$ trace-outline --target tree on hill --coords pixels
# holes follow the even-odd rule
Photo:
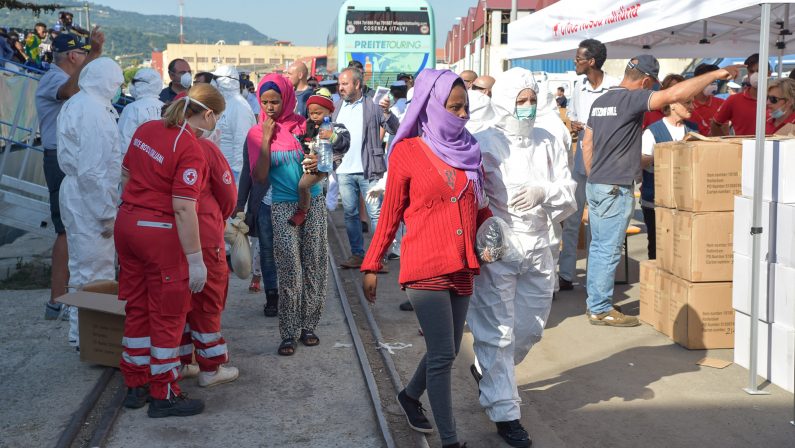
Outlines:
[[[13,10],[31,10],[37,18],[42,12],[53,12],[61,7],[59,4],[38,4],[27,2],[22,2],[14,0],[0,0],[0,8],[7,8]]]

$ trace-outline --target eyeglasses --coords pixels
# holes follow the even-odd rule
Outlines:
[[[574,59],[575,63],[579,63],[586,62],[594,58],[582,58],[576,55]]]
[[[770,95],[767,96],[767,101],[771,103],[772,104],[776,104],[780,101],[786,101],[787,99],[782,97],[778,97]]]

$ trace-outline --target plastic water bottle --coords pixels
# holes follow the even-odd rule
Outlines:
[[[333,170],[333,161],[332,144],[329,138],[321,138],[320,135],[331,135],[330,133],[334,131],[329,117],[325,117],[323,122],[320,127],[317,144],[316,144],[315,149],[318,159],[318,171],[322,172],[329,173]]]

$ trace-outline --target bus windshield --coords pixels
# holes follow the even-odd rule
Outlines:
[[[432,11],[425,0],[407,1],[391,1],[389,7],[375,8],[372,1],[356,0],[349,0],[342,5],[335,29],[329,34],[329,71],[339,71],[347,67],[351,61],[355,60],[361,63],[364,71],[365,82],[371,86],[388,84],[394,81],[399,73],[416,74],[424,68],[435,68],[435,46],[433,16]]]

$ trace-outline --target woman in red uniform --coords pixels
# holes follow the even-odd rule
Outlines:
[[[151,398],[148,415],[154,417],[194,415],[203,412],[204,402],[182,395],[176,382],[179,378],[179,346],[191,300],[191,292],[201,292],[207,279],[207,272],[202,255],[197,214],[197,205],[207,174],[205,154],[195,134],[209,134],[225,106],[224,99],[216,89],[208,85],[196,85],[187,96],[169,106],[162,120],[146,122],[135,132],[122,165],[122,204],[119,211],[114,232],[120,267],[119,298],[127,301],[121,368],[128,390],[124,406],[132,408],[142,407]]]
[[[221,315],[226,303],[229,275],[225,252],[224,233],[226,221],[235,211],[237,199],[237,191],[231,169],[220,149],[208,138],[200,138],[199,143],[203,149],[208,168],[208,175],[199,200],[198,211],[199,231],[204,262],[208,272],[207,283],[202,291],[193,295],[191,311],[188,313],[180,350],[182,366],[181,374],[183,378],[198,376],[199,387],[208,387],[233,381],[238,378],[238,368],[223,365],[228,361],[228,352],[226,343],[221,334]],[[198,366],[191,364],[194,346]]]

